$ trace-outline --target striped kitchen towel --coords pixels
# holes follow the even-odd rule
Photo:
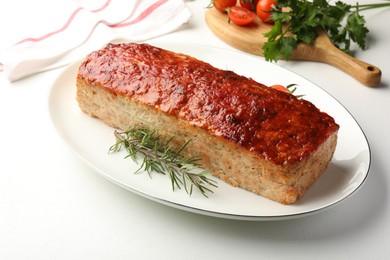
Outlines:
[[[100,48],[109,42],[128,41],[143,41],[174,31],[189,20],[191,14],[183,0],[55,0],[33,0],[30,7],[24,7],[16,15],[21,17],[19,27],[23,28],[14,33],[21,37],[9,47],[0,51],[0,68],[11,82],[33,74],[66,65],[85,56],[89,52]],[[26,16],[23,12],[29,12]]]

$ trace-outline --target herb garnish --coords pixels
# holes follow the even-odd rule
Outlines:
[[[293,84],[295,83],[291,84],[290,84],[286,86],[286,88],[290,94],[291,94],[298,98],[298,99],[304,97],[302,96],[306,96],[302,94],[300,95],[294,94],[294,93],[297,89],[297,84]]]
[[[186,192],[191,195],[194,187],[200,191],[207,198],[207,192],[213,192],[209,187],[217,187],[216,182],[208,177],[210,170],[202,170],[199,172],[195,172],[200,166],[200,158],[196,156],[194,157],[187,157],[182,154],[190,141],[184,142],[181,146],[174,145],[173,138],[168,139],[160,135],[155,131],[137,126],[122,132],[115,131],[116,143],[109,150],[109,152],[117,152],[125,149],[128,154],[125,158],[130,157],[135,163],[141,157],[143,157],[142,163],[135,173],[138,173],[144,170],[151,176],[152,171],[165,175],[167,174],[171,181],[172,189],[184,187]]]
[[[277,61],[281,58],[289,60],[298,43],[312,44],[318,35],[320,29],[325,31],[328,35],[333,43],[339,48],[347,52],[350,50],[351,42],[356,42],[361,49],[365,49],[366,45],[366,36],[369,31],[365,25],[365,18],[358,12],[364,10],[390,6],[390,3],[364,4],[351,5],[338,1],[333,5],[329,4],[328,0],[315,0],[311,1],[305,0],[278,0],[278,4],[273,8],[271,16],[274,24],[271,30],[264,35],[269,39],[263,46],[264,57],[268,61]]]

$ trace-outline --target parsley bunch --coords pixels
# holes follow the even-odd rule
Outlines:
[[[365,49],[366,45],[366,36],[369,31],[365,25],[365,18],[358,12],[364,10],[374,8],[390,6],[390,3],[367,4],[363,5],[351,5],[338,1],[333,5],[329,4],[328,0],[278,0],[278,4],[273,8],[271,16],[274,24],[271,30],[264,35],[269,38],[263,47],[264,56],[267,61],[277,61],[281,58],[289,60],[298,43],[302,42],[308,44],[312,44],[318,35],[319,30],[324,30],[329,36],[332,42],[339,48],[347,52],[350,50],[351,41],[357,43],[361,49]]]

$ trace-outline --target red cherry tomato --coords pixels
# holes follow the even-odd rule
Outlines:
[[[225,13],[227,12],[226,9],[232,7],[236,5],[237,1],[238,0],[212,0],[212,3],[215,8],[219,11],[223,13]]]
[[[241,6],[251,11],[256,11],[256,7],[259,0],[239,0],[240,6]]]
[[[257,5],[256,7],[256,11],[257,15],[263,22],[268,23],[273,23],[273,22],[270,16],[271,16],[271,14],[272,6],[276,6],[277,5],[277,1],[273,0],[260,0]]]
[[[271,85],[273,86],[269,86],[272,88],[282,92],[289,93],[290,93],[288,89],[282,85]]]
[[[255,20],[256,16],[257,15],[253,12],[243,7],[239,6],[232,6],[228,12],[230,22],[231,21],[237,25],[242,26],[247,25],[251,23]]]

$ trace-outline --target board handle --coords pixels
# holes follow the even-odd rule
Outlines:
[[[315,43],[315,48],[311,48],[307,46],[299,44],[296,51],[297,57],[293,55],[292,59],[297,59],[317,61],[329,64],[341,70],[350,75],[356,79],[363,84],[369,87],[376,87],[380,85],[382,72],[378,67],[355,58],[349,55],[343,51],[334,46],[328,36],[325,32],[320,32],[318,37]]]

